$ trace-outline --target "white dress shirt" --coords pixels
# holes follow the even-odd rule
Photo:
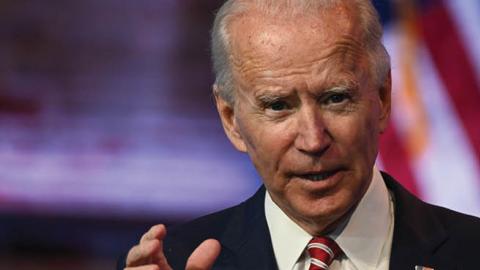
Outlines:
[[[394,215],[393,201],[379,171],[375,167],[372,180],[364,196],[345,224],[328,236],[335,240],[343,251],[345,255],[333,261],[328,270],[388,270],[393,233]],[[265,214],[271,237],[275,256],[279,270],[308,270],[310,263],[310,257],[307,251],[306,247],[312,236],[290,219],[272,200],[267,191],[265,199]]]

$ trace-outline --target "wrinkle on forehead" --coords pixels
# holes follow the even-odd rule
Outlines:
[[[294,20],[289,19],[282,20],[282,17],[269,17],[253,11],[233,21],[231,28],[232,48],[231,62],[234,74],[243,78],[270,79],[314,72],[319,73],[325,68],[336,67],[351,71],[357,69],[364,53],[360,38],[359,28],[344,10],[333,9],[333,12],[325,12],[325,16],[321,18],[315,17],[305,17]]]
[[[365,57],[363,49],[357,41],[350,37],[345,37],[340,39],[329,47],[325,47],[316,54],[302,61],[295,61],[295,59],[289,59],[280,53],[276,56],[271,57],[267,60],[261,58],[268,58],[260,56],[251,58],[245,57],[246,60],[234,63],[234,72],[242,80],[247,79],[254,84],[264,81],[271,83],[276,82],[281,85],[283,80],[289,80],[289,77],[314,75],[312,76],[326,79],[333,76],[353,74],[366,65]]]
[[[341,66],[345,70],[354,72],[360,67],[362,66],[362,60],[365,59],[365,53],[364,48],[360,42],[356,39],[349,36],[343,36],[333,44],[332,48],[327,48],[324,58],[331,65]]]

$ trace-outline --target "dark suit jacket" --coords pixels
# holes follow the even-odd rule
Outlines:
[[[480,242],[480,219],[452,211],[441,207],[430,205],[416,198],[395,181],[390,175],[383,174],[387,186],[394,196],[395,202],[395,216],[394,231],[390,263],[390,270],[403,270],[414,269],[416,265],[431,267],[436,270],[453,269],[480,269],[480,264],[476,262],[476,256],[480,254],[480,250],[478,246]],[[164,249],[168,260],[173,269],[184,269],[186,260],[194,249],[205,239],[212,238],[219,240],[222,246],[222,251],[214,266],[214,269],[277,269],[270,237],[264,211],[264,202],[265,190],[263,186],[256,194],[246,201],[236,206],[198,219],[169,231],[164,244]]]

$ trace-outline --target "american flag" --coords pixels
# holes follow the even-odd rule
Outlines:
[[[383,136],[378,164],[398,179],[411,191],[427,201],[480,217],[480,1],[462,0],[443,1],[439,0],[425,1],[401,1],[379,1],[375,3],[382,16],[384,27],[384,42],[392,58],[393,96],[393,106],[390,126]]]

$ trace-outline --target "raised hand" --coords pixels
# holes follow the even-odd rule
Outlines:
[[[162,224],[154,226],[142,236],[139,244],[131,248],[127,256],[125,270],[172,270],[163,251],[163,240],[167,234],[166,227]],[[221,248],[220,243],[214,239],[207,239],[196,248],[187,260],[186,270],[209,270],[213,265],[220,252]]]

